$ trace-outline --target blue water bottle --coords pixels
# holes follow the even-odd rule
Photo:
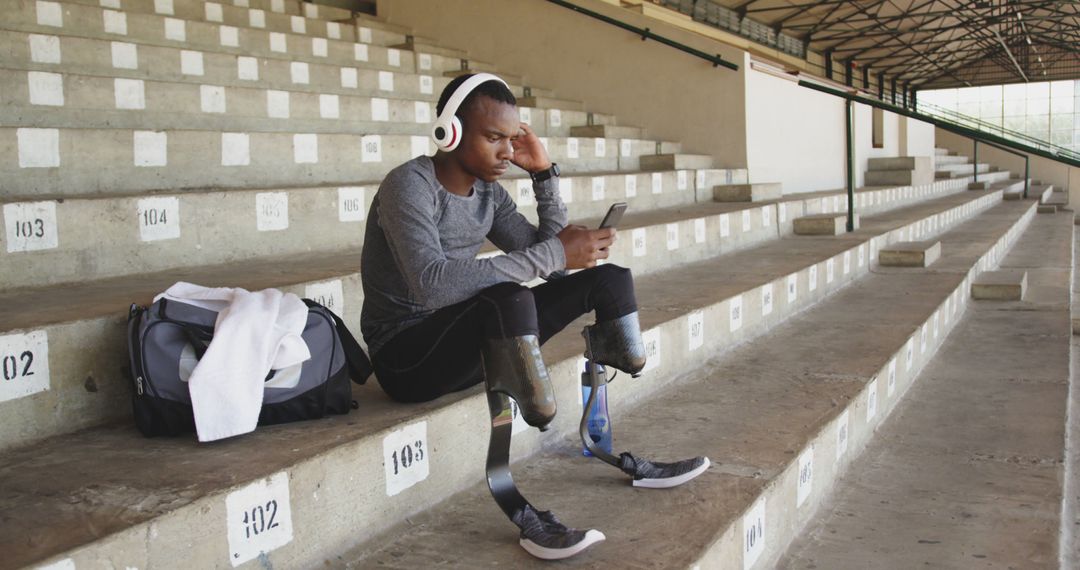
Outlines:
[[[587,406],[591,393],[591,383],[590,366],[594,367],[600,379],[596,397],[592,407],[587,413],[587,431],[590,438],[601,449],[610,454],[612,450],[612,434],[606,394],[607,382],[606,373],[603,366],[586,361],[584,370],[581,376],[583,406]],[[592,454],[588,449],[583,447],[583,455],[590,458]]]

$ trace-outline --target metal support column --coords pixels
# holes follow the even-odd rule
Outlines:
[[[978,182],[978,140],[973,138],[973,182]]]
[[[854,188],[855,184],[854,175],[854,158],[853,153],[854,123],[853,116],[854,110],[853,101],[850,99],[846,99],[845,117],[846,117],[846,180],[847,192],[847,217],[846,228],[847,232],[854,232]]]

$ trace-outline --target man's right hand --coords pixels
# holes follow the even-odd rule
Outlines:
[[[578,225],[571,225],[564,228],[557,236],[563,244],[566,261],[566,269],[575,269],[590,268],[596,266],[598,259],[606,259],[609,253],[608,249],[615,239],[617,231],[613,228],[599,229],[591,229]]]

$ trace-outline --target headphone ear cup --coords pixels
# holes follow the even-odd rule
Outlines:
[[[463,132],[462,124],[458,118],[459,117],[453,116],[450,122],[450,130],[449,135],[445,142],[443,150],[447,152],[453,151],[460,143]]]
[[[445,146],[450,139],[452,132],[452,126],[441,120],[437,120],[432,128],[431,137],[439,150],[445,150]]]

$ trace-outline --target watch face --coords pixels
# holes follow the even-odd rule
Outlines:
[[[556,177],[560,176],[560,171],[558,166],[556,163],[552,163],[550,170],[551,174],[551,176],[555,176]]]

